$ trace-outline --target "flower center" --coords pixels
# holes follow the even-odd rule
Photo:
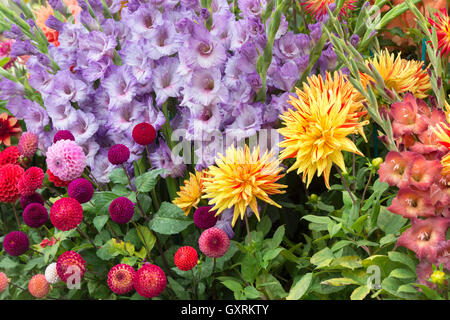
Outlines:
[[[425,232],[421,232],[418,236],[418,239],[422,241],[429,241],[431,236],[428,232],[424,231]]]

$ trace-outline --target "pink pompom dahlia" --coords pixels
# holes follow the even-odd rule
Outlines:
[[[130,265],[124,264],[118,264],[111,268],[108,274],[107,282],[109,287],[114,293],[119,294],[125,294],[130,292],[133,288],[133,279],[135,274],[135,270]]]
[[[7,289],[8,285],[8,279],[5,273],[1,272],[0,273],[0,293],[4,292]]]
[[[157,296],[163,292],[165,288],[167,283],[167,279],[165,274],[161,268],[155,265],[151,264],[145,264],[136,272],[134,276],[133,283],[134,287],[138,293],[140,295],[147,298],[152,298]]]
[[[59,140],[48,148],[46,155],[47,166],[50,171],[61,180],[67,181],[71,181],[81,176],[86,166],[86,156],[82,148],[73,141],[69,140]]]
[[[63,282],[67,282],[67,281],[72,274],[78,273],[80,279],[82,279],[86,270],[86,262],[81,255],[73,251],[67,251],[61,254],[57,260],[56,268],[58,276]]]
[[[31,132],[26,132],[21,135],[18,145],[18,149],[21,155],[30,158],[36,153],[38,146],[38,139],[37,135]]]
[[[37,298],[43,298],[48,294],[50,290],[50,286],[47,280],[46,279],[45,275],[41,274],[35,274],[30,280],[28,285],[28,289],[31,295]]]
[[[222,257],[228,250],[230,245],[230,241],[228,235],[222,230],[218,228],[213,227],[206,230],[202,233],[199,239],[199,245],[200,251],[204,253],[207,257],[217,258]]]

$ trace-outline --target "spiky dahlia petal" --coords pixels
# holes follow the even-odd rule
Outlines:
[[[438,49],[440,49],[442,57],[447,57],[450,53],[450,19],[447,11],[443,8],[439,11],[435,12],[433,18],[429,17],[428,19],[432,27],[430,30],[431,34],[433,31],[435,28],[438,41]]]
[[[376,69],[384,81],[386,88],[395,90],[399,94],[403,94],[410,91],[415,97],[422,99],[426,98],[428,95],[427,91],[431,89],[431,85],[430,78],[426,70],[423,69],[423,61],[419,61],[402,59],[400,53],[396,56],[385,49],[366,61],[367,67]],[[362,73],[360,75],[362,84],[365,87],[375,80],[372,77],[366,74]]]
[[[189,214],[192,208],[196,208],[203,194],[203,177],[205,177],[204,173],[196,171],[195,174],[189,172],[190,178],[184,181],[184,186],[181,186],[179,191],[177,193],[177,197],[172,202],[176,205],[183,210],[186,215],[190,215]]]
[[[233,227],[239,215],[243,220],[247,207],[251,208],[259,221],[259,213],[256,204],[257,198],[272,205],[280,206],[269,198],[269,195],[281,194],[286,191],[279,190],[288,186],[275,183],[285,175],[280,173],[283,169],[279,165],[279,161],[273,157],[272,152],[266,151],[261,157],[259,147],[255,148],[251,153],[247,145],[244,149],[231,146],[226,151],[225,156],[221,154],[216,159],[216,165],[211,165],[206,172],[206,176],[203,180],[204,190],[204,194],[203,198],[209,199],[209,204],[215,206],[210,210],[217,210],[217,216],[226,209],[234,206],[234,215],[232,223]]]
[[[300,4],[305,7],[305,12],[311,15],[317,19],[328,13],[326,8],[332,4],[335,4],[335,0],[308,0]],[[345,0],[343,6],[338,14],[342,15],[346,15],[348,11],[352,10],[356,7],[354,3],[358,1],[355,0]]]
[[[362,98],[341,73],[335,73],[333,77],[327,73],[325,79],[320,76],[311,76],[300,91],[297,87],[296,91],[298,98],[291,96],[289,102],[295,109],[290,109],[280,116],[284,126],[278,130],[285,139],[278,145],[283,148],[280,154],[280,159],[295,158],[295,162],[286,172],[297,170],[297,174],[303,173],[303,181],[309,186],[315,173],[318,177],[323,174],[326,185],[329,189],[329,176],[333,162],[344,171],[345,167],[342,151],[347,151],[362,155],[353,142],[347,136],[353,133],[363,133],[362,127],[368,122],[359,122],[359,118],[367,112],[363,110]]]

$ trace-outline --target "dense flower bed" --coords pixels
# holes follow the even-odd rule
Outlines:
[[[0,299],[309,299],[448,299],[450,263],[450,106],[449,83],[450,21],[446,3],[412,0],[391,4],[385,1],[153,0],[51,0],[43,4],[16,0],[0,6],[2,41],[0,45],[0,228]]]

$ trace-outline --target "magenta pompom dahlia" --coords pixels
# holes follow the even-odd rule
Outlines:
[[[193,217],[195,225],[200,229],[207,229],[213,227],[214,227],[217,222],[217,218],[215,215],[217,211],[211,211],[209,210],[213,207],[211,206],[202,206],[197,209],[194,213]]]
[[[125,197],[121,197],[114,199],[111,203],[109,207],[109,212],[112,220],[117,223],[122,224],[128,223],[132,218],[134,213],[134,204],[132,201]]]
[[[130,155],[130,151],[128,147],[122,144],[116,144],[111,147],[108,152],[108,159],[111,164],[115,165],[119,165],[124,163],[129,159]]]
[[[26,225],[33,228],[38,228],[45,224],[47,222],[48,218],[48,214],[47,210],[42,204],[36,203],[32,203],[26,207],[23,213],[23,220]]]
[[[82,178],[79,178],[74,180],[69,184],[68,189],[68,194],[70,198],[74,198],[76,200],[80,203],[85,203],[91,200],[92,197],[94,192],[94,189],[91,183],[91,182],[86,179]]]
[[[83,209],[79,202],[72,198],[61,198],[54,203],[50,210],[50,219],[53,225],[58,229],[62,231],[66,231],[71,230],[75,228],[82,222],[83,218]]]
[[[130,292],[133,288],[133,279],[135,274],[135,270],[130,265],[124,264],[118,264],[111,268],[108,274],[107,282],[109,287],[114,293],[122,295]]]
[[[44,204],[44,200],[41,194],[34,192],[36,193],[34,193],[30,195],[22,195],[20,198],[20,202],[22,209],[25,209],[29,204],[34,203],[39,203],[43,205]]]
[[[54,143],[55,143],[60,140],[68,140],[75,141],[75,138],[72,133],[68,130],[60,130],[54,135],[53,142]]]
[[[21,155],[25,157],[31,158],[36,152],[38,147],[38,139],[37,135],[31,132],[26,132],[21,135],[18,145],[18,149]]]
[[[179,248],[175,254],[174,258],[174,262],[178,269],[182,270],[183,271],[188,271],[194,268],[197,264],[198,259],[198,255],[196,249],[190,246],[185,246],[180,248]]]
[[[73,251],[67,251],[61,254],[57,260],[56,267],[57,273],[59,277],[63,282],[67,282],[70,276],[75,274],[77,271],[79,274],[79,279],[82,279],[86,270],[85,266],[86,262],[81,255]]]
[[[207,257],[217,258],[222,257],[227,251],[230,245],[230,241],[228,235],[222,230],[218,228],[213,227],[206,230],[202,233],[199,239],[199,245],[200,251],[204,253]]]
[[[71,181],[81,176],[86,166],[86,157],[82,148],[73,141],[69,140],[59,140],[48,148],[46,155],[47,166],[50,171],[61,180],[67,181]]]
[[[12,256],[19,256],[25,253],[29,248],[29,241],[28,237],[24,232],[18,231],[12,231],[5,236],[3,243],[3,247],[6,253]]]
[[[1,293],[7,289],[8,285],[8,279],[5,273],[1,272],[0,273],[0,293]]]
[[[134,276],[133,283],[134,287],[138,293],[140,295],[147,298],[152,298],[157,296],[163,292],[165,288],[167,283],[167,279],[165,274],[162,269],[158,266],[151,264],[145,264],[136,272]]]

